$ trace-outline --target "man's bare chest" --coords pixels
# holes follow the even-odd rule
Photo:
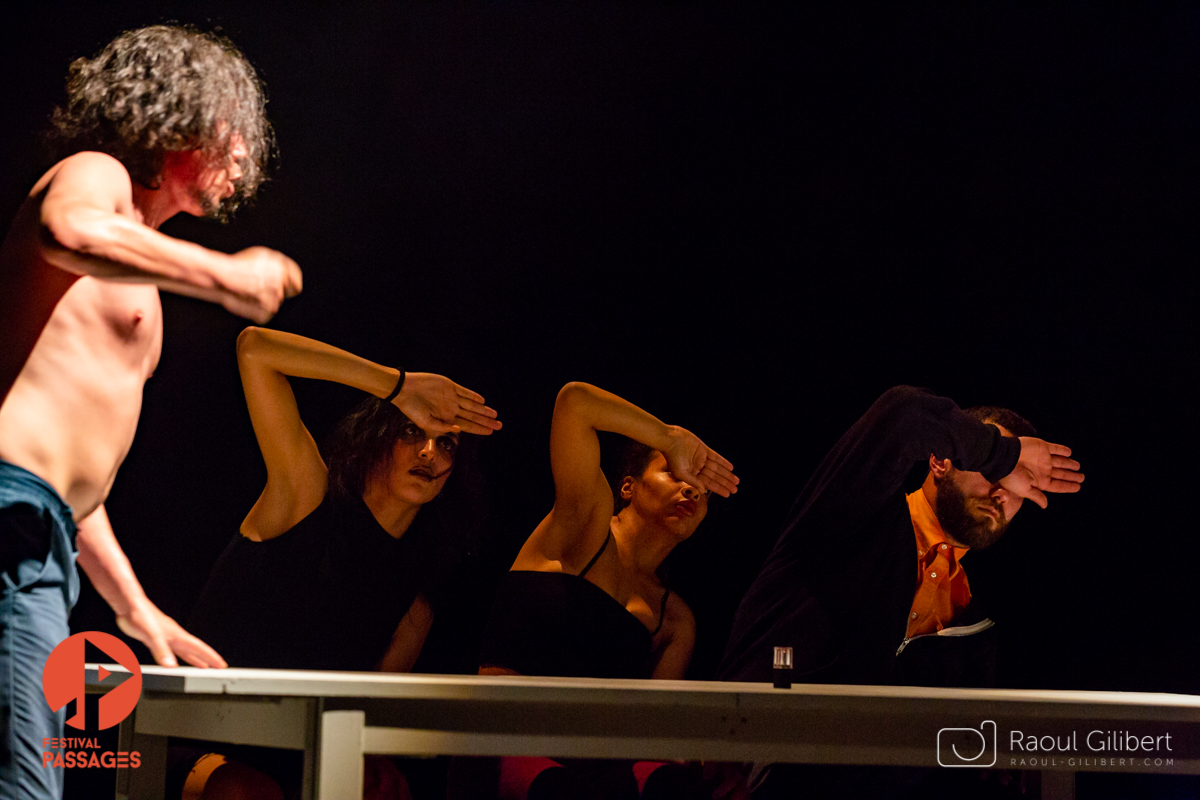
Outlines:
[[[144,381],[157,368],[162,346],[162,311],[157,287],[145,285],[123,284],[83,276],[66,292],[54,312],[37,349],[41,350],[44,344],[65,355],[87,360],[90,365],[115,370],[114,378],[120,375]]]

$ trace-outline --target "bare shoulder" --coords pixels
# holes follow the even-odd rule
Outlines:
[[[85,206],[128,216],[134,216],[132,182],[127,171],[120,161],[106,154],[97,152],[79,152],[61,160],[44,173],[34,186],[13,220],[4,242],[11,247],[13,242],[23,242],[39,235],[40,228],[75,208]],[[4,260],[10,270],[15,262],[10,257]],[[42,264],[42,259],[33,259],[30,263]]]
[[[84,151],[69,156],[52,167],[33,188],[31,197],[47,189],[47,200],[72,198],[110,201],[116,206],[132,203],[132,182],[128,172],[118,159],[100,152]]]
[[[519,570],[579,573],[589,561],[603,546],[608,533],[611,516],[595,515],[586,520],[560,513],[557,505],[539,524],[524,543],[511,569]]]
[[[130,182],[129,173],[118,159],[108,154],[95,151],[81,151],[66,157],[53,167],[51,171],[57,170],[76,175],[87,173],[101,175],[107,177],[121,177],[126,183]]]
[[[50,169],[45,177],[56,183],[65,182],[101,182],[122,187],[127,191],[131,191],[132,183],[128,171],[119,160],[108,154],[92,151],[82,151],[67,157]]]

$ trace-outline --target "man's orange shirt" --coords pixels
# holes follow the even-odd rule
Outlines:
[[[949,542],[924,492],[920,489],[906,496],[916,537],[917,553],[918,585],[909,616],[906,637],[935,633],[951,624],[955,617],[968,606],[971,596],[968,579],[958,560],[970,549]]]

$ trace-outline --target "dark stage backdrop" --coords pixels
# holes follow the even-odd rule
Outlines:
[[[1180,5],[1123,9],[1070,5],[906,8],[845,4],[821,8],[486,4],[450,8],[379,3],[325,8],[126,4],[38,5],[5,23],[0,95],[0,212],[6,221],[48,163],[39,138],[72,58],[91,53],[122,29],[170,19],[220,29],[245,49],[267,83],[282,158],[257,203],[229,226],[177,218],[164,231],[227,251],[261,243],[289,253],[304,268],[305,290],[270,323],[402,368],[441,372],[485,394],[506,425],[482,447],[493,506],[486,539],[453,611],[443,614],[424,660],[427,669],[468,669],[489,589],[553,499],[546,443],[555,391],[567,380],[589,380],[695,431],[737,465],[744,491],[713,503],[709,521],[672,559],[675,586],[694,608],[700,628],[693,677],[713,676],[736,603],[771,546],[795,493],[839,434],[885,389],[899,382],[927,386],[967,404],[1005,404],[1028,416],[1049,439],[1073,446],[1089,477],[1081,495],[1053,498],[1047,512],[1028,505],[1001,545],[967,558],[975,594],[990,601],[1003,632],[1000,682],[1010,687],[1198,691],[1195,487],[1190,463],[1194,437],[1196,198],[1198,127],[1197,10]],[[164,295],[166,340],[159,372],[147,383],[141,427],[108,504],[116,530],[151,599],[183,619],[210,569],[265,479],[238,384],[233,343],[244,323],[211,305]],[[301,384],[301,408],[318,437],[357,400],[352,390]],[[110,613],[90,590],[75,613],[75,628],[115,631]]]

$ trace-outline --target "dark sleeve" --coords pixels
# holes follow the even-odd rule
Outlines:
[[[949,459],[960,469],[982,472],[993,481],[1013,470],[1021,448],[1017,439],[1002,437],[996,427],[980,423],[960,410],[953,401],[913,387],[898,387],[885,392],[838,441],[801,492],[773,551],[741,603],[735,618],[720,675],[724,680],[769,680],[772,646],[793,646],[797,681],[849,683],[889,683],[895,650],[903,636],[914,589],[916,548],[910,515],[903,497],[909,477],[926,471],[929,454]]]
[[[1015,468],[1020,452],[1019,440],[1002,436],[995,426],[984,424],[967,415],[951,400],[914,387],[899,386],[885,392],[837,442],[803,490],[791,513],[792,522],[805,515],[830,522],[843,531],[855,528],[859,522],[870,517],[901,490],[908,475],[931,455],[950,459],[957,469],[980,472],[990,481],[1000,480]]]

